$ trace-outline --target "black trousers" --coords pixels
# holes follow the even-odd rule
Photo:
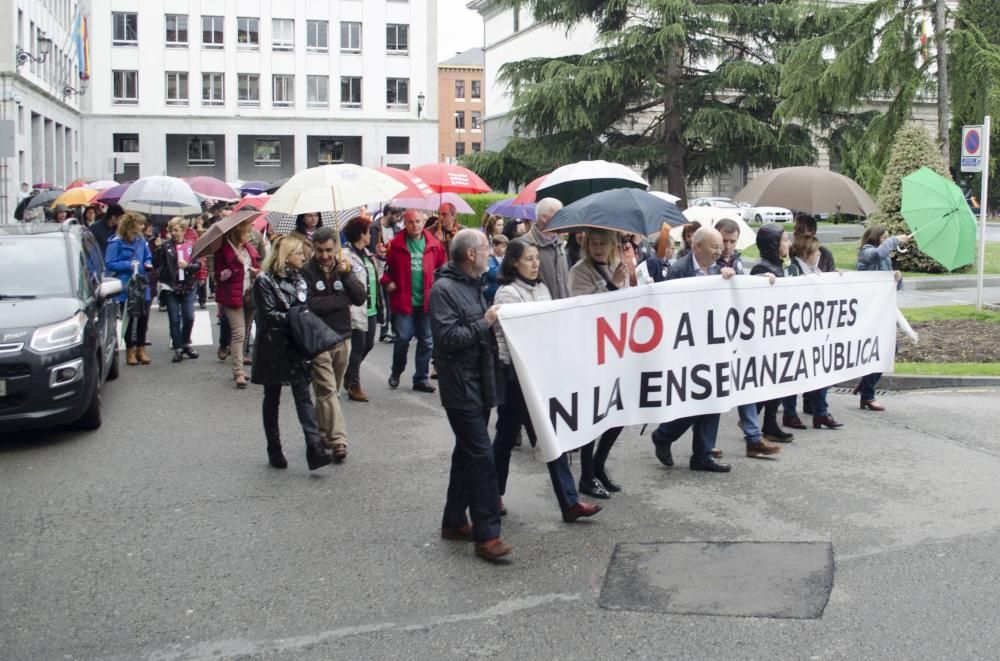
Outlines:
[[[368,331],[352,330],[351,341],[351,348],[345,378],[345,382],[348,388],[355,387],[360,387],[360,365],[374,346],[377,315],[368,316]]]
[[[475,542],[482,542],[499,537],[501,526],[497,480],[492,446],[487,429],[490,410],[468,410],[447,408],[446,412],[449,423],[455,435],[455,446],[452,456],[449,482],[442,522],[442,527],[459,528],[468,523],[466,508],[471,516]]]
[[[310,389],[308,380],[303,379],[290,385],[294,399],[297,415],[304,434],[307,446],[313,442],[320,442],[321,438],[315,409],[310,396]],[[265,384],[262,408],[262,414],[264,430],[268,448],[281,449],[279,418],[279,407],[282,388],[282,384]]]

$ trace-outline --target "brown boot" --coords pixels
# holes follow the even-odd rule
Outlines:
[[[138,362],[144,365],[151,364],[152,361],[150,357],[146,354],[144,345],[136,348],[136,358]]]
[[[128,347],[126,354],[126,361],[127,365],[132,366],[138,365],[137,355],[137,351],[135,347]]]
[[[503,542],[499,537],[493,539],[476,543],[474,547],[476,555],[490,561],[496,561],[505,556],[510,554],[513,550],[512,546]]]
[[[359,385],[348,387],[348,395],[350,400],[354,401],[365,402],[369,402],[369,397],[363,391]]]

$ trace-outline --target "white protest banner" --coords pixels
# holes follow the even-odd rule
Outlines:
[[[725,412],[741,404],[759,402],[806,392],[871,373],[893,371],[896,334],[896,290],[892,272],[863,272],[780,278],[772,285],[763,277],[739,276],[727,281],[718,276],[685,278],[608,293],[541,303],[529,303],[500,306],[499,317],[534,426],[543,460],[549,461],[592,440],[611,427],[660,422],[695,415]]]

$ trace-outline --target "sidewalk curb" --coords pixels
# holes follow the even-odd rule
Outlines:
[[[975,276],[948,276],[946,277],[904,278],[902,287],[904,291],[923,290],[941,290],[976,287],[979,279]],[[1000,286],[1000,275],[984,275],[984,288]]]
[[[877,389],[881,390],[902,391],[947,388],[1000,388],[1000,377],[956,376],[904,375],[886,374],[879,381]],[[858,381],[840,382],[837,387],[852,389]]]

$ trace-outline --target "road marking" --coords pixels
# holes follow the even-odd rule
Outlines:
[[[215,323],[214,315],[207,310],[196,310],[191,340],[194,346],[209,346],[214,345],[213,330]]]

